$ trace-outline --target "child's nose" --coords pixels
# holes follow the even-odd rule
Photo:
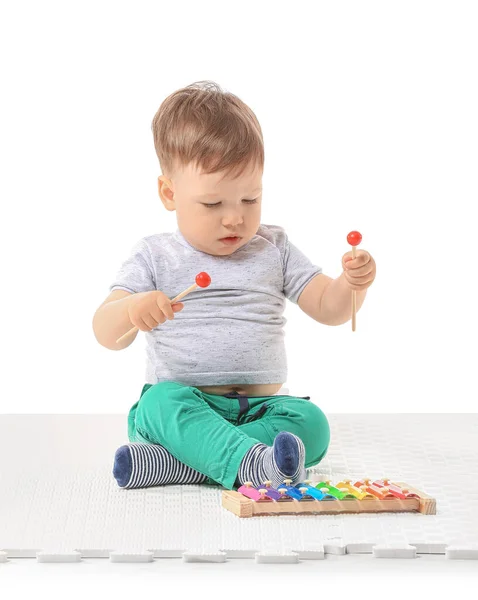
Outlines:
[[[243,218],[242,213],[229,213],[223,220],[223,225],[226,226],[235,226],[242,223],[243,222]]]

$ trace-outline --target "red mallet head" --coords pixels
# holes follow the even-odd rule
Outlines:
[[[195,283],[200,287],[205,288],[209,286],[211,282],[211,278],[206,272],[202,272],[197,275],[195,279]]]
[[[359,245],[362,240],[362,235],[357,231],[351,231],[347,236],[347,241],[350,245],[355,246]]]

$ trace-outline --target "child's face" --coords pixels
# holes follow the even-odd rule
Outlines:
[[[250,167],[237,179],[224,178],[221,182],[224,173],[204,174],[191,165],[187,167],[175,173],[174,182],[163,176],[158,178],[158,190],[162,201],[167,210],[176,210],[178,227],[187,241],[197,249],[209,254],[221,256],[231,254],[244,245],[255,235],[259,227],[261,218],[262,182],[262,169]],[[237,243],[228,244],[220,239],[230,236],[239,236]],[[216,204],[218,205],[209,207],[205,204]]]

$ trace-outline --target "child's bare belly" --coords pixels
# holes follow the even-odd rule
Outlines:
[[[224,395],[234,391],[247,396],[270,396],[276,394],[282,386],[282,384],[233,384],[229,385],[225,384],[226,385],[214,386],[193,386],[206,393],[217,395]]]

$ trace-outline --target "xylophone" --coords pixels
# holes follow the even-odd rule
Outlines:
[[[294,514],[325,514],[379,512],[418,512],[429,515],[436,514],[436,503],[435,499],[403,482],[391,482],[388,478],[372,481],[366,477],[352,484],[350,479],[345,479],[333,486],[329,480],[322,481],[314,485],[310,479],[292,486],[291,479],[287,479],[276,489],[272,488],[270,480],[255,489],[249,481],[236,490],[223,490],[222,495],[222,506],[240,517],[249,517],[259,515]]]

